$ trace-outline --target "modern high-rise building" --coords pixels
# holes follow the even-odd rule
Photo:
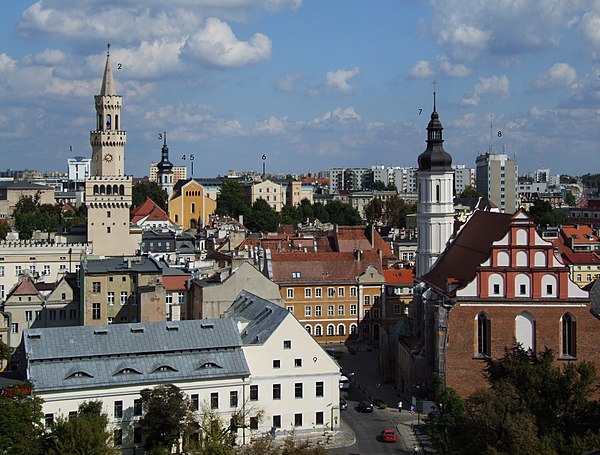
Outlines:
[[[518,167],[516,161],[511,159],[505,154],[494,154],[489,152],[484,154],[479,155],[476,160],[476,187],[477,191],[486,197],[504,213],[515,213],[518,207],[517,186]]]

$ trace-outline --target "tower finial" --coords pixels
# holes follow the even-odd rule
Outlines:
[[[110,50],[111,44],[109,43],[107,43],[107,57],[110,56]]]
[[[166,148],[167,144],[167,133],[165,130],[164,134],[163,139],[164,137],[164,144],[163,144]]]
[[[435,79],[432,81],[433,89],[433,111],[436,112],[436,88],[437,82]]]

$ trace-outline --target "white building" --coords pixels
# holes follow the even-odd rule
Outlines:
[[[471,168],[467,168],[464,164],[462,165],[453,165],[452,167],[454,171],[454,192],[456,196],[460,195],[467,187],[475,187],[475,170]]]
[[[68,180],[76,183],[80,182],[84,182],[91,174],[91,158],[87,158],[80,156],[75,156],[77,157],[67,159],[68,173]]]
[[[242,444],[248,442],[253,435],[263,434],[274,426],[277,431],[294,430],[296,434],[321,433],[339,429],[339,367],[286,309],[244,291],[233,303],[226,318],[213,319],[28,330],[23,337],[24,350],[19,366],[20,373],[34,384],[33,393],[44,400],[43,410],[48,425],[59,415],[66,416],[77,409],[82,402],[94,399],[101,401],[123,453],[143,445],[143,435],[138,423],[142,413],[140,390],[171,382],[189,396],[193,409],[201,411],[203,406],[211,408],[228,423],[233,413],[243,413],[248,428],[237,429],[237,441]]]

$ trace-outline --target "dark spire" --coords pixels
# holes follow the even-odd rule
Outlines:
[[[167,134],[165,131],[163,134],[164,141],[163,146],[161,152],[161,160],[157,166],[159,172],[169,172],[173,169],[173,164],[169,160],[169,150],[167,144]]]
[[[430,121],[427,127],[427,149],[418,157],[419,171],[451,171],[452,157],[444,150],[443,145],[442,132],[443,128],[436,110],[436,93],[434,88],[433,96],[433,110]],[[436,84],[434,80],[434,87]]]

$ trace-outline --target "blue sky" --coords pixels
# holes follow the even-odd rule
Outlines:
[[[456,163],[474,167],[477,154],[488,151],[504,152],[517,159],[521,173],[549,167],[552,173],[582,174],[600,172],[600,1],[588,0],[428,0],[183,0],[157,1],[44,0],[5,2],[0,20],[0,111],[1,169],[65,170],[69,156],[90,156],[89,133],[95,120],[93,96],[99,93],[107,42],[111,42],[111,57],[117,88],[123,98],[122,127],[127,129],[126,172],[138,176],[148,175],[150,161],[160,159],[159,133],[166,130],[173,164],[190,164],[181,158],[194,153],[194,176],[201,177],[224,175],[230,170],[261,170],[263,153],[268,171],[286,173],[318,172],[333,167],[416,166],[416,158],[425,148],[426,127],[432,107],[432,80],[437,81],[437,107],[444,129],[445,148]]]

